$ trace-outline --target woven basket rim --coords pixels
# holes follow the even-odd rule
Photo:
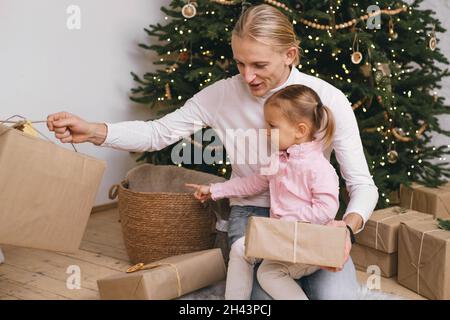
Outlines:
[[[174,195],[181,196],[179,195],[185,196],[190,195],[194,196],[192,192],[160,192],[150,191],[152,192],[136,191],[132,190],[126,187],[125,184],[129,184],[127,180],[124,180],[119,184],[119,188],[128,192],[135,193],[135,194],[150,195],[160,194],[163,195]]]

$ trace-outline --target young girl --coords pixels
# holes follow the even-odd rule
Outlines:
[[[269,175],[259,174],[247,177],[232,179],[223,183],[210,184],[210,186],[189,184],[186,185],[196,189],[194,196],[203,202],[210,198],[214,200],[227,197],[244,197],[260,193],[269,188],[271,205],[270,212],[272,218],[307,222],[324,225],[335,219],[339,204],[338,196],[339,190],[338,177],[333,167],[323,155],[323,150],[331,144],[335,127],[334,120],[330,109],[323,105],[317,93],[309,87],[301,85],[290,85],[280,90],[267,99],[264,105],[264,115],[268,131],[268,136],[272,138],[273,130],[278,130],[280,152],[277,157],[278,169],[276,173]],[[275,299],[308,299],[302,289],[294,280],[310,274],[318,270],[319,266],[264,260],[258,270],[257,277],[262,288]],[[225,294],[225,299],[250,299],[253,282],[253,275],[256,259],[244,256],[244,237],[236,241],[231,247]]]

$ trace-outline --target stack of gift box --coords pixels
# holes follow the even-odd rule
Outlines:
[[[415,184],[408,188],[403,186],[400,190],[400,206],[391,207],[375,211],[365,225],[363,230],[356,235],[356,243],[352,248],[351,255],[356,268],[363,271],[368,271],[371,266],[377,266],[382,276],[387,277],[397,276],[398,283],[430,299],[450,299],[450,232],[443,227],[440,221],[450,219],[450,183],[438,188],[430,188]]]

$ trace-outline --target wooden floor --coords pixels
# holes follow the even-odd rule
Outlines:
[[[5,264],[0,264],[0,300],[11,299],[15,300],[20,299],[99,299],[96,281],[101,278],[124,271],[129,267],[121,232],[117,209],[111,209],[106,211],[94,213],[89,221],[80,250],[74,254],[67,254],[7,246],[1,246],[6,258]],[[394,278],[388,279],[382,278],[380,290],[410,299],[425,299],[413,292],[397,284]],[[67,271],[70,266],[79,266],[81,273],[81,289],[68,289],[66,283],[70,275]],[[365,283],[367,277],[365,273],[358,271],[358,278],[361,283]]]

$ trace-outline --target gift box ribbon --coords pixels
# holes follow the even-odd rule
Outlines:
[[[416,274],[417,284],[416,282],[417,289],[417,293],[420,294],[420,265],[422,253],[423,243],[425,234],[427,234],[438,231],[442,231],[446,232],[446,230],[442,230],[442,229],[437,228],[435,229],[434,229],[422,232],[421,237],[418,259],[417,264],[411,263],[416,269]]]
[[[450,214],[450,209],[447,205],[439,196],[440,193],[446,193],[450,192],[450,187],[448,187],[445,185],[444,185],[439,188],[434,188],[437,190],[435,191],[438,196],[437,198],[441,203],[445,209],[448,214]],[[418,184],[413,187],[415,188],[410,188],[411,190],[411,196],[410,201],[409,208],[412,209],[414,200],[414,194],[416,190],[428,188],[428,187],[422,185],[418,185]]]
[[[139,263],[127,269],[126,273],[131,273],[143,270],[146,270],[156,268],[162,266],[168,265],[168,266],[172,267],[176,274],[177,280],[177,293],[179,298],[182,294],[181,280],[179,271],[176,265],[171,263],[154,263],[145,265],[144,263]]]
[[[376,220],[375,231],[375,249],[378,250],[378,239],[379,233],[378,231],[379,227],[379,223],[390,219],[398,217],[400,214],[403,215],[408,215],[416,213],[414,212],[406,212],[406,210],[404,209],[394,209],[393,212],[398,214],[387,217],[386,217],[377,221]]]

